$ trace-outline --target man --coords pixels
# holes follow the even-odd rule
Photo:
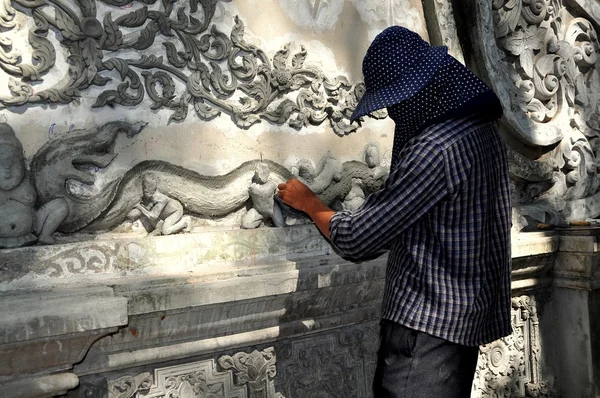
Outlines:
[[[304,185],[295,179],[279,186],[279,195],[285,203],[308,214],[322,232],[346,258],[357,261],[372,258],[389,249],[381,326],[381,343],[373,388],[375,397],[469,397],[478,355],[478,346],[510,334],[510,201],[508,167],[504,145],[495,126],[502,113],[498,97],[470,71],[448,54],[446,47],[432,47],[413,32],[400,27],[389,27],[375,38],[363,61],[366,90],[351,119],[355,119],[385,106],[396,125],[390,175],[381,190],[371,195],[356,212],[333,212]]]
[[[134,208],[128,215],[129,220],[134,221],[144,216],[154,228],[149,235],[168,235],[177,233],[185,230],[188,233],[191,228],[191,220],[189,216],[184,216],[184,210],[183,206],[179,201],[168,196],[162,193],[157,189],[158,185],[154,173],[147,172],[142,175],[142,192],[143,194],[141,203],[136,204]]]

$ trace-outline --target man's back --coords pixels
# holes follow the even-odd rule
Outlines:
[[[444,192],[443,197],[423,216],[407,228],[392,245],[388,267],[387,283],[382,317],[463,345],[477,345],[489,342],[510,333],[510,200],[508,168],[504,145],[494,124],[471,117],[458,120],[450,120],[427,129],[420,135],[407,143],[400,155],[398,169],[415,167],[405,160],[421,156],[441,157],[443,162],[425,162],[428,167],[443,167],[445,181],[438,181],[437,193]],[[421,196],[422,185],[411,191],[411,201],[426,201],[430,198]]]

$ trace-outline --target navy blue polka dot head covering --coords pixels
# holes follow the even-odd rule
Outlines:
[[[363,61],[363,72],[365,80],[366,91],[352,116],[352,120],[381,108],[387,108],[389,116],[396,122],[392,163],[392,169],[399,153],[405,143],[429,125],[451,118],[461,117],[476,113],[486,120],[498,120],[502,114],[502,108],[496,95],[476,76],[467,68],[447,53],[447,47],[432,47],[417,34],[403,27],[393,26],[385,30],[377,36],[371,45]]]
[[[386,29],[375,38],[364,57],[362,66],[366,90],[358,105],[351,116],[351,121],[377,110],[393,105],[413,96],[428,83],[442,64],[447,54],[446,46],[435,47],[431,46],[421,38],[418,34],[400,26],[393,26]]]

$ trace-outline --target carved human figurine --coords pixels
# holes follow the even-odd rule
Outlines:
[[[275,202],[274,197],[277,188],[277,184],[269,180],[270,172],[268,165],[263,163],[258,164],[253,177],[252,182],[249,187],[249,194],[252,201],[253,207],[247,212],[242,221],[242,227],[247,229],[256,228],[265,220],[271,220],[275,226],[280,227],[285,225],[282,213],[278,206]]]
[[[354,178],[352,180],[352,187],[350,191],[342,203],[343,210],[354,211],[359,209],[365,201],[365,194],[363,190],[363,185],[362,180]]]
[[[177,233],[183,231],[189,232],[191,229],[191,218],[188,216],[184,216],[184,210],[182,205],[179,201],[164,194],[157,189],[157,182],[154,173],[146,173],[142,175],[142,190],[143,194],[141,202],[135,205],[135,208],[128,214],[128,218],[132,221],[139,219],[144,218],[150,223],[153,228],[149,235],[168,235]]]
[[[387,176],[388,172],[385,167],[381,166],[381,159],[379,151],[379,147],[373,143],[371,143],[366,146],[365,151],[365,162],[370,169],[372,174],[375,179],[383,178]]]
[[[64,199],[60,198],[55,199],[43,205],[39,210],[35,211],[35,205],[37,197],[36,191],[26,171],[23,149],[12,128],[6,123],[0,123],[0,248],[14,248],[37,242],[47,244],[56,243],[52,235],[68,214],[68,204]]]

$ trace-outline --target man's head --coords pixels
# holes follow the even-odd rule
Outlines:
[[[144,197],[150,197],[156,192],[157,186],[156,178],[153,173],[148,172],[143,174],[142,179],[142,190]]]
[[[399,26],[393,26],[386,29],[378,35],[371,44],[363,61],[363,72],[366,90],[351,118],[353,120],[379,109],[385,108],[401,102],[413,96],[420,90],[429,83],[448,55],[446,46],[437,47],[431,46],[416,33]]]

